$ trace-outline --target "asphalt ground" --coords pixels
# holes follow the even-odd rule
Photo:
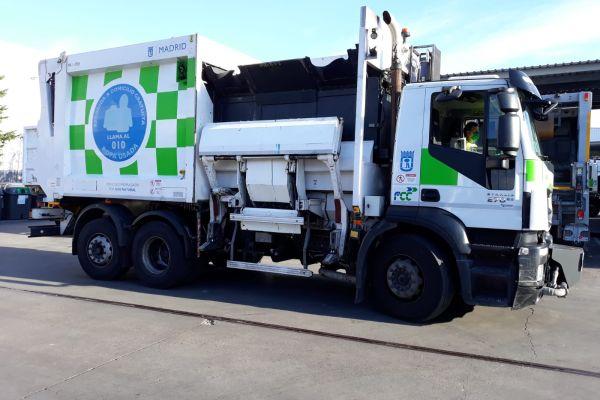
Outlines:
[[[600,389],[600,237],[594,236],[587,248],[583,278],[566,299],[544,298],[534,307],[521,310],[482,307],[425,325],[409,324],[383,316],[366,304],[354,305],[353,288],[318,277],[308,279],[233,270],[210,270],[185,287],[164,291],[141,287],[132,272],[123,280],[112,282],[93,281],[84,274],[71,252],[69,237],[27,238],[28,221],[0,221],[0,399],[24,398],[41,399],[221,398],[226,399],[334,398],[521,399],[551,398],[596,399]],[[600,233],[600,220],[594,220],[592,228]],[[535,364],[557,368],[540,369]]]

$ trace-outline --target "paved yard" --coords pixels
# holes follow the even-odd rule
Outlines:
[[[559,398],[598,398],[600,379],[565,373],[390,347],[230,322],[190,317],[27,292],[39,291],[138,304],[387,341],[600,372],[600,246],[596,238],[590,247],[582,281],[566,299],[544,298],[535,308],[516,311],[481,307],[454,319],[421,326],[402,323],[375,312],[366,305],[353,305],[353,289],[318,278],[308,279],[226,270],[210,271],[190,285],[166,292],[140,287],[133,274],[119,282],[99,282],[88,279],[70,252],[70,238],[26,238],[27,222],[0,221],[0,398],[64,399],[199,398],[345,398],[510,399]]]

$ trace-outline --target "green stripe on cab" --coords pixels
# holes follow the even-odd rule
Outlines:
[[[526,181],[528,182],[532,182],[536,180],[536,160],[528,160],[530,159],[526,160]]]
[[[458,172],[440,161],[431,156],[427,148],[423,148],[421,154],[420,184],[425,185],[437,185],[456,186],[458,181]]]

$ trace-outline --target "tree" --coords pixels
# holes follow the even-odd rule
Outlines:
[[[20,136],[14,131],[4,131],[0,128],[0,157],[2,153],[5,144]],[[8,117],[4,114],[7,110],[7,106],[0,104],[0,125],[3,120]],[[3,89],[5,90],[0,90],[0,99],[6,95],[7,89]],[[0,75],[0,82],[5,76]]]

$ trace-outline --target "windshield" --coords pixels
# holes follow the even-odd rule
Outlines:
[[[529,110],[524,110],[524,118],[526,122],[528,129],[529,134],[533,149],[538,157],[542,157],[542,154],[539,143],[537,133],[534,122]]]

